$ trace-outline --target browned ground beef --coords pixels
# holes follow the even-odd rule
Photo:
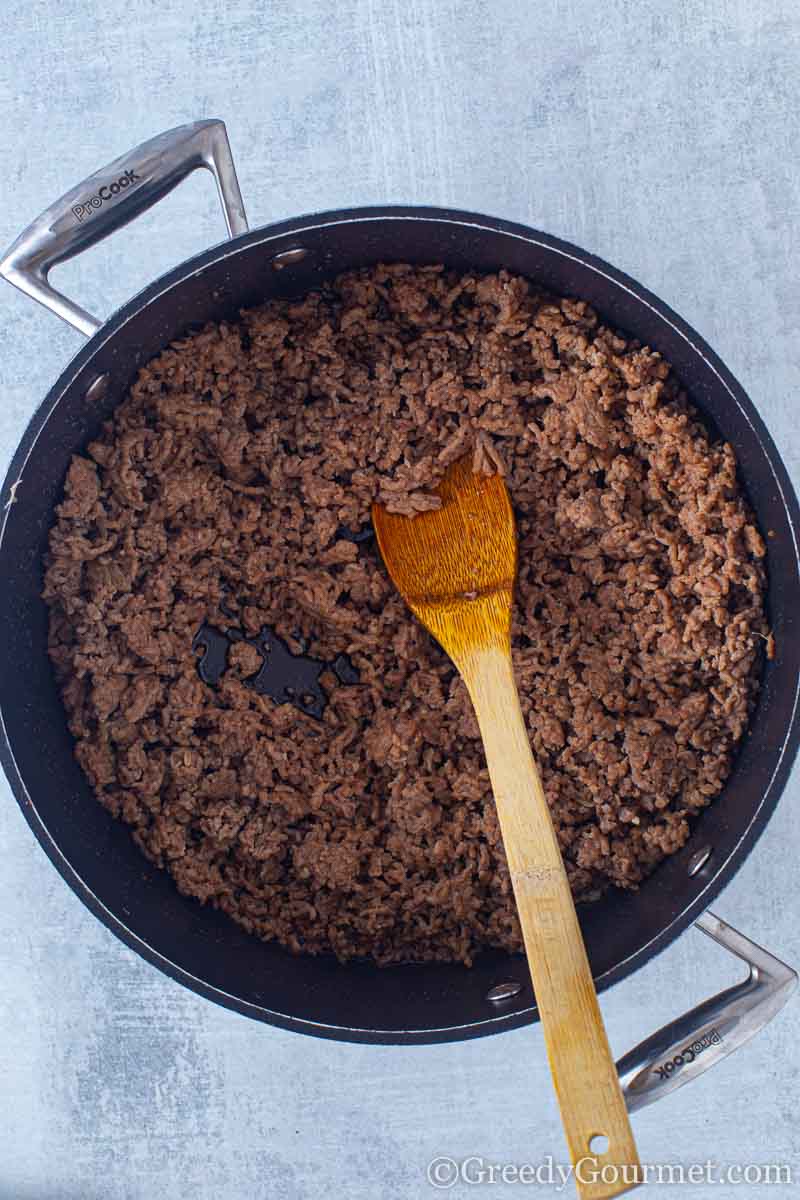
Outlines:
[[[394,264],[352,273],[299,302],[276,301],[176,343],[148,364],[97,440],[72,462],[50,544],[45,593],[51,609],[51,651],[82,766],[103,805],[130,824],[144,853],[171,872],[182,892],[217,905],[251,931],[297,950],[396,960],[469,959],[484,945],[519,950],[519,928],[475,720],[464,688],[446,657],[395,595],[367,531],[374,496],[402,511],[424,507],[445,463],[471,447],[483,470],[504,462],[518,517],[521,566],[512,646],[522,703],[574,892],[588,898],[610,883],[631,888],[686,841],[690,817],[719,794],[754,699],[763,619],[764,545],[736,483],[734,451],[711,439],[660,356],[604,327],[586,303],[549,298],[508,274],[480,278]],[[259,694],[248,684],[262,663],[251,642],[238,642],[216,687],[202,682],[191,643],[201,624],[255,635],[265,626],[319,660],[348,655],[360,682],[342,682],[328,669],[320,678],[328,699],[320,720]]]

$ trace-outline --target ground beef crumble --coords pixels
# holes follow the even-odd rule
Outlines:
[[[512,648],[523,708],[574,892],[587,899],[611,883],[630,889],[687,840],[691,816],[719,795],[754,701],[764,620],[764,544],[737,485],[733,449],[711,438],[658,354],[608,329],[584,302],[544,296],[519,277],[467,277],[443,269],[390,265],[350,273],[299,302],[276,301],[176,342],[148,364],[97,439],[72,461],[50,542],[44,595],[50,607],[50,647],[81,764],[102,804],[129,824],[144,854],[170,871],[182,892],[218,906],[252,932],[298,951],[372,956],[377,960],[470,960],[481,947],[522,948],[512,893],[474,716],[452,665],[395,594],[367,532],[374,497],[403,513],[431,507],[430,488],[458,455],[472,451],[477,471],[505,470],[519,519],[520,569]],[[344,684],[329,670],[320,677],[328,702],[319,721],[248,686],[261,661],[252,644],[235,644],[216,688],[201,681],[191,643],[202,623],[255,636],[266,625],[288,644],[329,662],[348,654],[360,681]]]

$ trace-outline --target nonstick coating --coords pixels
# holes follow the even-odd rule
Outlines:
[[[226,917],[179,895],[170,877],[146,863],[127,830],[98,804],[72,755],[72,744],[46,652],[47,609],[40,598],[43,553],[70,456],[89,441],[144,363],[189,327],[225,317],[271,296],[302,293],[343,269],[384,261],[441,262],[462,270],[493,271],[503,266],[555,291],[589,300],[609,323],[662,351],[710,424],[736,448],[741,478],[762,529],[769,532],[769,615],[778,647],[775,661],[766,665],[761,699],[724,794],[698,819],[688,845],[661,865],[636,894],[615,891],[579,912],[598,988],[621,979],[666,945],[708,905],[746,857],[778,800],[797,746],[800,587],[797,502],[777,451],[749,399],[701,338],[656,298],[619,272],[573,246],[523,227],[471,214],[430,209],[387,208],[328,213],[267,227],[210,250],[152,284],[108,321],[73,360],[36,413],[12,462],[2,493],[0,624],[4,647],[0,680],[1,758],[24,814],[52,860],[75,892],[124,941],[175,979],[218,1002],[272,1024],[329,1037],[372,1042],[435,1042],[487,1034],[537,1019],[526,964],[521,957],[486,953],[471,970],[459,965],[407,965],[379,969],[367,963],[339,964],[331,958],[299,957],[249,936]],[[515,998],[494,1004],[485,998],[491,986],[510,981],[523,984]],[[271,265],[275,255],[295,246],[308,249],[307,257],[279,271]],[[708,864],[692,878],[687,869],[693,853],[707,845],[714,849]],[[88,386],[107,372],[105,394],[86,400]]]

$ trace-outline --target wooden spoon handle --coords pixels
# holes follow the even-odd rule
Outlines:
[[[621,1194],[637,1183],[639,1158],[603,1022],[568,880],[521,710],[509,652],[495,644],[471,650],[460,665],[478,717],[552,1074],[581,1200],[600,1200]],[[595,1153],[589,1148],[593,1138],[604,1135],[609,1144],[605,1153]]]

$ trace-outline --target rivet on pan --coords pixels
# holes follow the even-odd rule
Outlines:
[[[514,981],[499,984],[491,988],[487,994],[486,999],[491,1002],[500,1002],[511,998],[517,995],[522,989],[522,984]]]
[[[104,373],[96,377],[88,387],[85,394],[85,400],[91,403],[98,401],[103,398],[108,388],[109,378],[109,373]]]
[[[282,270],[287,266],[295,264],[305,258],[309,252],[306,248],[298,247],[277,254],[272,260],[273,269],[278,270]]]
[[[710,858],[714,849],[710,846],[705,846],[693,854],[689,861],[688,868],[688,873],[690,877],[695,876],[706,864]]]

